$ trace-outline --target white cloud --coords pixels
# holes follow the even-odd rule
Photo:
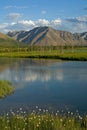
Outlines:
[[[87,22],[87,15],[81,17],[77,17],[77,20],[80,22]]]
[[[55,28],[56,27],[61,26],[59,25],[63,22],[59,19],[57,19],[50,21],[46,19],[40,19],[36,20],[35,21],[33,20],[21,20],[16,22],[15,20],[9,23],[5,24],[1,24],[0,26],[0,30],[1,32],[3,27],[3,32],[6,32],[7,29],[7,31],[10,30],[8,31],[15,30],[29,30],[35,28],[33,27],[44,26],[50,26]],[[20,14],[15,14],[17,13],[13,14],[13,13],[8,16],[14,19],[16,19],[20,17]]]
[[[35,21],[36,26],[47,26],[51,23],[47,20],[45,19],[37,19],[39,20]]]
[[[16,22],[12,22],[11,25],[12,26],[16,24]]]
[[[6,18],[7,20],[11,20],[14,21],[18,19],[22,16],[20,13],[9,13]]]
[[[30,20],[32,19],[28,20],[22,20],[18,19],[22,16],[20,13],[11,13],[8,15],[8,19],[9,18],[13,20],[7,22],[7,23],[0,24],[0,32],[5,32],[5,33],[9,31],[18,30],[30,30],[36,27],[41,26],[48,26],[52,27],[56,29],[69,31],[72,32],[82,32],[87,31],[87,15],[83,16],[76,17],[72,18],[62,19],[58,18],[53,20],[44,19]]]
[[[60,25],[62,22],[62,20],[60,19],[54,19],[56,20],[52,20],[51,23],[51,24],[57,26],[55,25]]]
[[[35,25],[34,21],[30,20],[22,20],[17,23],[24,25],[25,26],[35,26]]]

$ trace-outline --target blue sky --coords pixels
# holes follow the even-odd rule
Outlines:
[[[35,27],[40,26],[50,26],[56,29],[60,30],[64,30],[72,32],[82,32],[87,31],[87,0],[1,0],[0,3],[0,32],[7,33],[8,31],[19,30],[30,30]]]

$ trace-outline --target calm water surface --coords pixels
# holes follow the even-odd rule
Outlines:
[[[11,109],[15,109],[15,110],[21,107],[24,109],[28,110],[29,109],[34,109],[37,105],[41,108],[45,108],[50,110],[63,109],[78,110],[82,112],[86,112],[87,110],[87,62],[67,61],[59,61],[51,60],[23,59],[0,59],[0,79],[10,80],[13,85],[14,85],[15,89],[15,93],[5,98],[0,100],[0,112]]]

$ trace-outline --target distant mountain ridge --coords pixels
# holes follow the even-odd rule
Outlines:
[[[84,45],[82,46],[86,45],[87,47],[87,32],[81,33],[77,33],[73,34],[69,32],[65,31],[57,30],[50,27],[37,27],[29,31],[18,31],[8,32],[7,35],[13,38],[18,41],[22,42],[28,45],[35,45],[44,46],[48,46],[52,45],[55,46],[68,45],[66,46],[71,45]]]

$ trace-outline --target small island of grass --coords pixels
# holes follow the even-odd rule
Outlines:
[[[3,98],[13,93],[14,91],[14,87],[12,87],[12,85],[9,81],[5,80],[0,80],[0,98]]]

